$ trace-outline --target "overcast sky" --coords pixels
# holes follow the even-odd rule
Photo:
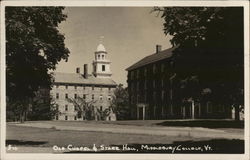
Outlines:
[[[65,42],[66,46],[71,52],[67,63],[63,61],[58,64],[56,71],[61,72],[74,73],[76,67],[81,67],[81,73],[83,70],[83,64],[88,64],[89,73],[92,73],[92,62],[94,59],[94,53],[99,43],[100,36],[104,36],[103,43],[108,53],[108,58],[111,62],[111,70],[113,74],[112,77],[118,84],[121,83],[127,86],[126,82],[127,78],[127,73],[125,69],[144,57],[154,53],[156,44],[161,44],[163,49],[166,49],[170,47],[169,38],[164,35],[163,28],[163,20],[154,13],[150,13],[151,8],[137,7],[66,7],[65,12],[68,16],[65,22],[62,22],[59,27],[60,31],[65,34]]]

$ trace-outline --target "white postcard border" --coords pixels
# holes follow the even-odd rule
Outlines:
[[[1,4],[1,95],[0,93],[1,99],[1,158],[6,159],[103,159],[101,160],[108,159],[110,160],[115,159],[181,159],[193,160],[198,159],[209,159],[218,160],[225,159],[229,160],[242,159],[249,159],[249,96],[250,98],[249,91],[249,32],[249,1],[154,1],[150,0],[146,1],[128,1],[124,0],[114,1],[50,1],[23,1],[2,1]],[[115,154],[71,154],[40,154],[28,153],[30,154],[22,153],[6,153],[5,147],[6,127],[6,114],[5,105],[6,107],[5,98],[6,94],[5,87],[6,86],[5,79],[6,81],[5,72],[5,24],[4,22],[5,6],[72,6],[70,7],[77,6],[87,7],[90,6],[110,7],[123,6],[147,7],[154,6],[167,6],[171,7],[176,6],[244,6],[244,43],[245,47],[244,49],[245,77],[244,76],[245,97],[245,154]]]

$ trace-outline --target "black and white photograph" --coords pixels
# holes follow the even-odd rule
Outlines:
[[[24,155],[40,158],[36,154],[48,155],[48,158],[59,155],[77,156],[83,159],[85,155],[92,156],[96,155],[117,156],[124,159],[127,155],[144,156],[160,156],[164,158],[181,155],[183,160],[187,156],[197,156],[204,157],[226,155],[230,160],[230,156],[240,156],[239,160],[249,158],[249,19],[249,2],[232,3],[203,5],[193,2],[187,5],[188,1],[174,5],[163,4],[139,5],[109,5],[103,2],[98,5],[85,5],[80,2],[78,6],[61,3],[49,5],[12,3],[1,3],[1,10],[1,137],[1,152],[4,159],[9,156],[13,158]]]

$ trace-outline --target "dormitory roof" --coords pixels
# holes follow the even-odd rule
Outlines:
[[[97,78],[94,76],[89,74],[88,77],[89,78],[83,78],[85,77],[81,74],[73,73],[68,73],[54,72],[53,75],[54,79],[54,83],[63,83],[74,84],[78,84],[101,85],[116,86],[117,84],[110,78]]]
[[[172,51],[176,48],[174,47],[172,48],[171,48],[158,52],[160,53],[155,53],[145,57],[134,64],[126,69],[128,71],[144,66],[148,64],[149,64],[165,59],[171,57],[173,52]]]

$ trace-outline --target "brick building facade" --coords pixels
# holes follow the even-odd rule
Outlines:
[[[176,74],[174,73],[173,68],[175,64],[173,57],[173,52],[174,48],[170,48],[165,50],[161,50],[161,46],[157,45],[156,48],[156,53],[145,57],[131,66],[126,69],[128,72],[128,77],[127,79],[129,95],[129,100],[131,108],[131,117],[134,119],[168,119],[185,118],[189,119],[204,118],[231,118],[232,114],[231,111],[231,107],[219,106],[213,103],[207,99],[203,101],[196,102],[190,98],[185,105],[179,97],[180,91],[175,88],[176,83],[175,78]]]

